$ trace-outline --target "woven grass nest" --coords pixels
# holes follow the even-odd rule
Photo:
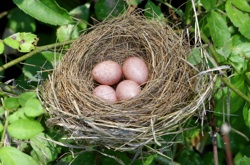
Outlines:
[[[135,149],[143,145],[155,143],[159,145],[167,142],[163,140],[161,136],[180,133],[179,129],[189,118],[195,114],[197,110],[203,102],[209,95],[208,87],[210,83],[207,78],[196,76],[199,72],[185,60],[190,52],[190,46],[183,37],[176,34],[171,27],[164,24],[159,21],[152,20],[148,20],[141,16],[132,15],[109,19],[91,28],[89,32],[80,36],[71,46],[61,61],[55,68],[44,88],[43,94],[43,98],[50,116],[48,123],[61,126],[69,133],[69,138],[73,139],[81,145],[102,146],[122,151]],[[125,59],[131,56],[136,56],[144,59],[149,69],[149,80],[145,85],[141,86],[142,90],[141,94],[135,98],[113,104],[106,103],[92,95],[92,89],[98,85],[92,78],[91,73],[94,66],[98,63],[105,60],[112,60],[122,64]]]

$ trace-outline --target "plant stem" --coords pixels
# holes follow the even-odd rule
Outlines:
[[[221,64],[221,61],[219,57],[220,55],[215,49],[213,45],[212,45],[210,41],[202,31],[200,32],[202,40],[207,44],[209,45],[209,49],[211,52],[211,53],[217,64]],[[222,82],[225,84],[233,91],[239,96],[245,100],[245,101],[250,102],[250,98],[243,93],[236,87],[228,81],[227,77],[223,76],[224,77],[221,77]]]
[[[0,66],[0,72],[12,66],[17,64],[22,61],[23,61],[32,56],[40,52],[50,49],[57,47],[63,46],[66,45],[70,44],[75,40],[69,40],[69,41],[61,43],[57,43],[43,46],[39,47],[37,47],[32,51],[18,58],[7,63],[2,66]]]
[[[1,140],[0,143],[0,149],[1,149],[4,143],[4,141],[7,129],[8,123],[8,112],[6,112],[7,114],[6,113],[6,118],[3,131],[2,134]]]

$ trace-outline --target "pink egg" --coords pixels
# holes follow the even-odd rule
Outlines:
[[[104,61],[99,63],[94,67],[92,71],[92,75],[93,79],[101,84],[106,85],[112,85],[117,83],[121,80],[122,76],[122,71],[121,67],[118,63],[114,61],[108,60],[109,61]]]
[[[116,92],[113,88],[107,85],[100,85],[96,87],[93,91],[93,95],[98,97],[103,100],[107,101],[111,103],[115,103],[117,101]]]
[[[141,59],[137,57],[128,57],[124,62],[122,66],[122,70],[123,74],[126,79],[135,81],[136,82],[140,85],[146,83],[148,79],[148,76],[149,72],[146,63]]]
[[[135,82],[131,80],[125,80],[121,82],[117,85],[116,91],[116,95],[118,100],[127,100],[135,97],[140,94],[141,90],[139,85]]]

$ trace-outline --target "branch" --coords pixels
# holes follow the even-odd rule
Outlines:
[[[205,36],[205,35],[202,31],[200,32],[202,40],[207,44],[209,45],[209,50],[210,50],[212,55],[216,62],[216,63],[220,64],[221,62],[220,57],[219,59],[220,54],[218,53],[217,52],[214,47],[211,43],[209,39]],[[250,102],[250,98],[243,93],[236,87],[228,81],[227,77],[223,76],[224,77],[221,77],[222,82],[225,84],[233,91],[239,96],[245,100],[245,101]]]
[[[39,47],[37,47],[32,51],[18,58],[7,63],[2,66],[0,66],[0,72],[3,71],[8,68],[21,62],[22,61],[23,61],[36,54],[43,51],[57,47],[63,46],[66,45],[70,44],[75,40],[69,40],[69,41],[61,43],[57,43],[43,46]]]

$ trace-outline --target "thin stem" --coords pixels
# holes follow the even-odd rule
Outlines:
[[[70,44],[75,40],[69,40],[69,41],[61,43],[57,43],[43,46],[39,47],[37,47],[32,51],[18,58],[7,63],[2,66],[0,66],[0,72],[8,68],[21,62],[22,61],[23,61],[42,51],[43,51],[57,47],[63,46],[66,45]]]
[[[6,118],[3,131],[2,134],[1,140],[0,143],[0,149],[1,149],[4,143],[4,141],[7,129],[8,123],[8,114],[6,111],[7,115],[6,113]]]
[[[210,50],[212,55],[216,62],[216,63],[221,64],[221,61],[219,57],[220,57],[220,56],[219,52],[218,54],[214,47],[211,43],[209,39],[205,36],[205,35],[201,30],[200,34],[201,32],[201,37],[204,42],[209,45],[209,50]],[[222,82],[226,85],[239,96],[245,100],[245,101],[250,102],[250,98],[243,93],[236,87],[228,81],[227,77],[223,76],[224,77],[221,77]]]

